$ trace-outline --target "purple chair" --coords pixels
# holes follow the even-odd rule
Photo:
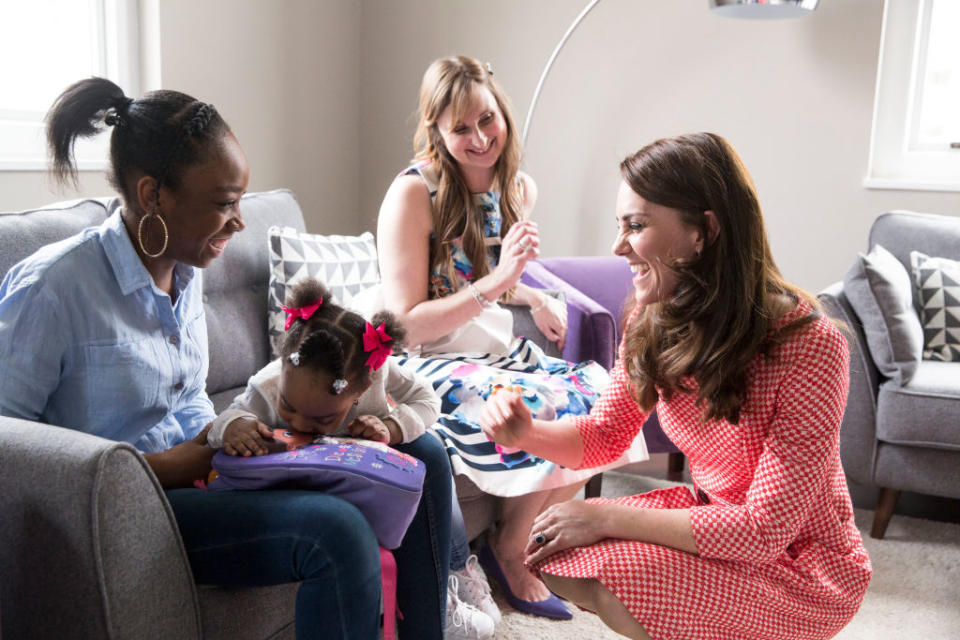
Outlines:
[[[632,274],[626,261],[621,258],[611,257],[573,257],[547,258],[529,262],[524,273],[523,282],[533,287],[558,290],[565,293],[568,307],[568,333],[562,355],[567,361],[579,362],[592,359],[609,370],[614,366],[621,337],[624,305],[633,289]],[[680,481],[684,466],[684,456],[662,431],[655,411],[642,426],[649,453],[668,453],[668,479]],[[599,496],[603,474],[597,474],[588,483],[585,490],[586,497]]]

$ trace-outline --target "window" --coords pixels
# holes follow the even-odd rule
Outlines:
[[[137,44],[138,22],[136,0],[48,0],[4,1],[0,5],[0,59],[5,61],[0,70],[0,170],[37,170],[46,168],[46,155],[43,118],[58,94],[72,82],[94,75],[110,78],[131,95],[139,95],[139,48]],[[89,140],[78,140],[75,150],[79,169],[97,170],[106,168],[108,136],[97,136]]]
[[[881,188],[960,191],[960,52],[960,41],[954,33],[960,22],[960,3],[955,0],[898,0],[885,2],[883,26],[868,175],[864,183],[866,187]]]

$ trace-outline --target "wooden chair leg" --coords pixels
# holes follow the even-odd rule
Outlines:
[[[668,466],[667,477],[669,480],[678,482],[682,481],[685,462],[685,457],[683,453],[677,452],[668,453]]]
[[[585,498],[600,497],[602,484],[602,473],[598,473],[589,479],[584,488],[584,494]]]
[[[883,539],[889,522],[893,514],[897,502],[901,491],[888,488],[881,488],[870,535],[876,539]]]

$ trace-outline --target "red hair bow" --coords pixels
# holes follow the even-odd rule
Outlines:
[[[284,306],[281,307],[283,311],[287,314],[284,330],[289,330],[294,321],[301,319],[305,321],[309,319],[321,305],[323,301],[322,297],[316,303],[298,308],[291,308]]]
[[[382,322],[379,327],[375,328],[367,321],[363,337],[363,343],[364,351],[370,353],[365,363],[369,368],[371,372],[378,370],[385,362],[388,356],[392,354],[392,347],[385,343],[393,340],[385,331],[385,326]]]

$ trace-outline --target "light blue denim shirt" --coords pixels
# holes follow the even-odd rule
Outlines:
[[[204,389],[209,363],[200,271],[180,264],[175,269],[176,302],[157,287],[137,255],[117,210],[102,225],[43,248],[10,269],[0,286],[0,415],[40,421],[130,443],[145,453],[162,451],[195,435],[216,416]]]

